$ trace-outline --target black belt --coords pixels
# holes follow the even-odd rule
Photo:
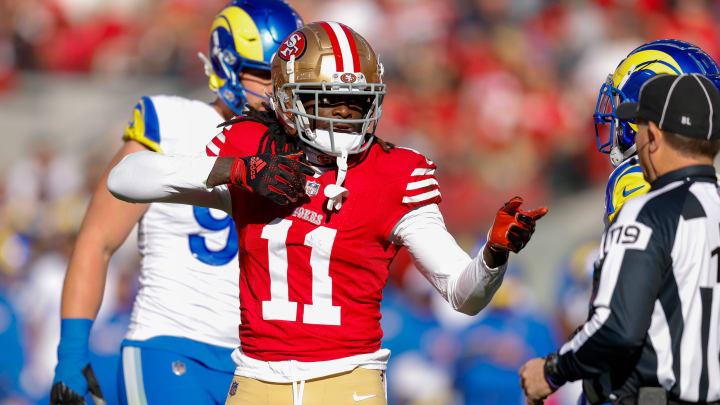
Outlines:
[[[667,393],[663,388],[657,387],[641,387],[636,395],[626,396],[611,402],[614,405],[720,405],[720,401],[706,402],[690,402],[677,399],[668,398]]]
[[[670,405],[687,405],[696,404],[715,405],[720,405],[720,401],[706,402],[691,402],[673,399],[668,399],[667,404]]]

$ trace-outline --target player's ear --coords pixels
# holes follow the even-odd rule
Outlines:
[[[664,134],[662,130],[657,126],[657,124],[652,121],[648,123],[648,135],[647,133],[648,141],[648,147],[650,152],[655,152],[660,145],[664,143]]]

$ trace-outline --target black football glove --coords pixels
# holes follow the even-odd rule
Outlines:
[[[280,205],[284,205],[296,201],[305,194],[306,176],[311,176],[315,173],[310,167],[299,160],[302,152],[288,155],[277,155],[268,153],[242,158],[236,158],[231,168],[230,179],[231,184],[263,196]]]
[[[85,396],[72,390],[63,382],[57,382],[52,387],[50,395],[50,405],[85,405],[86,403]],[[87,382],[87,389],[96,405],[104,405],[106,404],[97,379],[89,363],[82,371],[82,373]]]

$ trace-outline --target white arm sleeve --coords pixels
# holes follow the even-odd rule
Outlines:
[[[421,272],[450,304],[457,311],[471,315],[476,314],[488,304],[502,282],[508,262],[494,269],[488,267],[483,258],[483,249],[472,259],[458,245],[446,228],[437,204],[430,204],[406,213],[395,226],[390,236],[392,242],[406,246],[415,264]]]
[[[128,202],[137,203],[164,202],[186,204],[220,209],[226,212],[231,213],[231,199],[229,189],[224,185],[215,187],[210,189],[205,186],[206,180],[216,161],[217,157],[165,155],[160,153],[148,151],[142,151],[127,155],[112,169],[108,176],[107,185],[108,189],[116,198]]]

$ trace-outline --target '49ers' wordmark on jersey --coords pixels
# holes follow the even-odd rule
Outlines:
[[[399,247],[389,242],[388,237],[397,221],[407,212],[419,206],[440,202],[441,198],[437,182],[434,177],[435,165],[419,153],[398,147],[387,154],[374,144],[357,162],[351,162],[344,185],[350,192],[339,213],[325,210],[324,187],[336,183],[336,170],[307,181],[309,202],[285,206],[274,205],[268,200],[235,187],[231,187],[232,209],[239,239],[241,316],[240,335],[243,352],[250,357],[265,361],[297,360],[302,361],[325,361],[379,350],[382,333],[380,326],[380,304],[383,289],[388,277],[388,267]],[[263,125],[252,122],[242,122],[231,127],[209,144],[208,151],[217,150],[219,156],[249,156],[256,154],[260,137],[266,129]]]

